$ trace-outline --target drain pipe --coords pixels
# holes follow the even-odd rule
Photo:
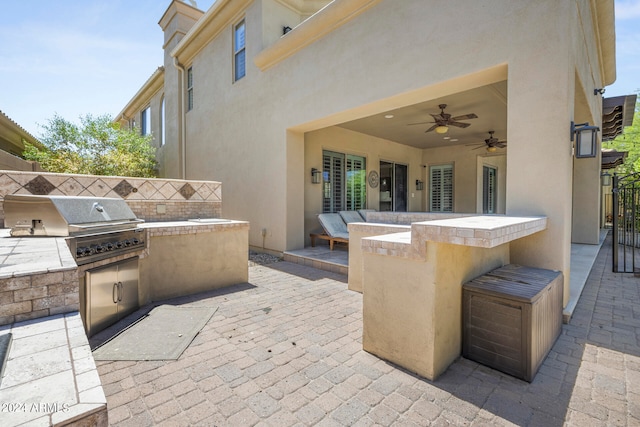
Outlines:
[[[178,106],[178,113],[180,130],[179,128],[179,143],[181,158],[181,179],[186,179],[186,120],[184,108],[184,91],[185,69],[183,65],[179,63],[178,58],[174,57],[173,65],[178,71],[180,75],[180,86],[178,96],[179,101]]]

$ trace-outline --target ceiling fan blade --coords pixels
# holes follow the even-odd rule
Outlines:
[[[476,114],[472,113],[470,114],[469,114],[458,116],[452,118],[453,121],[461,120],[465,120],[474,119],[478,117]]]
[[[447,124],[449,125],[458,127],[462,128],[466,128],[470,126],[470,124],[469,123],[465,123],[459,122],[451,121]]]
[[[434,130],[435,129],[439,126],[437,123],[435,124],[431,127],[424,132],[427,133]]]
[[[476,148],[472,149],[473,150],[477,150],[483,148],[485,148],[485,146],[483,143],[482,145]]]
[[[501,148],[505,148],[506,146],[506,142],[499,142],[495,144],[497,147]]]
[[[410,123],[406,125],[422,125],[430,123],[435,123],[433,122],[421,122],[417,123]]]

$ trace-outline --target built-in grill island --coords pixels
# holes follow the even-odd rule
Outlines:
[[[4,199],[5,227],[10,228],[12,236],[66,237],[70,250],[83,274],[79,274],[80,311],[88,336],[92,335],[138,308],[138,253],[146,247],[146,231],[138,226],[144,220],[138,219],[123,199],[73,196],[6,195]]]

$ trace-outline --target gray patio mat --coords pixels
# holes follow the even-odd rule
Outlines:
[[[194,338],[215,313],[218,307],[196,307],[163,305],[154,308],[142,319],[118,334],[101,346],[93,351],[94,360],[110,361],[115,360],[177,360]]]

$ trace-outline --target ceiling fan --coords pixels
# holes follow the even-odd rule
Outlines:
[[[441,110],[440,114],[430,114],[434,120],[433,122],[428,122],[412,123],[408,125],[419,125],[429,123],[435,123],[430,128],[425,131],[425,133],[435,130],[436,133],[443,134],[447,132],[449,126],[453,126],[463,128],[470,126],[470,124],[468,123],[459,122],[459,120],[467,120],[479,117],[474,113],[451,117],[451,114],[445,113],[444,110],[447,106],[447,104],[440,104],[439,107]]]
[[[493,137],[494,131],[489,131],[489,138],[484,140],[484,145],[483,143],[475,144],[468,144],[467,146],[479,145],[480,146],[474,149],[479,149],[485,147],[488,152],[495,152],[499,148],[505,148],[508,141],[501,141],[497,138]]]

